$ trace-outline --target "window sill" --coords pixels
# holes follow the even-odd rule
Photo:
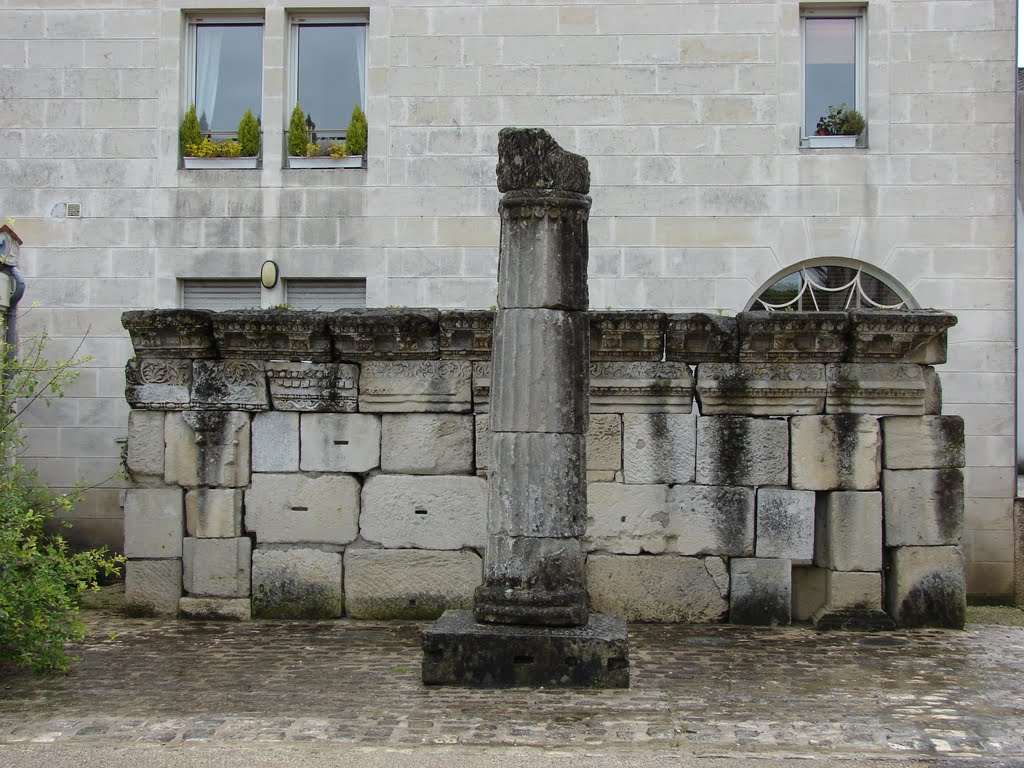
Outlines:
[[[287,157],[287,167],[291,169],[364,169],[364,155],[355,155],[342,158],[320,157],[305,157],[291,156]]]
[[[845,149],[864,148],[865,144],[860,135],[830,135],[826,136],[810,136],[802,138],[800,148],[821,149]]]
[[[183,168],[187,170],[220,169],[255,169],[259,167],[259,157],[183,157]]]

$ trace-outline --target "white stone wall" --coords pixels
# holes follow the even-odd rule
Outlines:
[[[842,151],[799,149],[800,95],[799,3],[795,2],[464,2],[460,0],[371,0],[367,62],[368,168],[361,171],[282,170],[282,133],[286,119],[287,4],[273,0],[63,0],[8,0],[0,10],[0,92],[6,109],[0,132],[0,217],[13,217],[29,287],[25,302],[39,302],[22,320],[25,331],[48,330],[54,354],[70,355],[90,329],[80,352],[92,356],[66,401],[27,416],[29,452],[45,479],[63,488],[80,478],[97,485],[79,511],[78,540],[119,543],[118,458],[127,423],[122,367],[131,349],[117,319],[124,308],[177,305],[181,277],[256,277],[262,260],[275,258],[284,277],[365,277],[370,305],[486,307],[494,303],[498,225],[494,176],[496,133],[505,124],[545,126],[564,147],[589,157],[592,173],[591,306],[738,312],[770,277],[795,262],[818,257],[858,259],[886,271],[920,303],[958,314],[944,376],[946,412],[964,416],[967,434],[965,550],[972,592],[1012,592],[1011,504],[1014,493],[1013,116],[1015,3],[1010,0],[872,0],[866,4],[868,148]],[[265,8],[263,94],[264,159],[260,171],[178,171],[176,130],[183,108],[183,6],[193,9]],[[302,8],[345,8],[341,0],[307,0]],[[63,218],[67,201],[82,203],[82,219]]]

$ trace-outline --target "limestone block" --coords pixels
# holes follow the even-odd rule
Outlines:
[[[738,336],[737,323],[734,317],[712,315],[700,313],[667,314],[666,323],[665,360],[693,364],[708,362],[735,362],[738,355]]]
[[[245,496],[245,529],[255,534],[258,543],[310,543],[344,545],[354,540],[358,533],[358,522],[360,511],[360,486],[356,479],[347,475],[329,475],[314,477],[297,474],[256,474]]]
[[[239,489],[214,489],[200,488],[187,491],[185,497],[186,530],[189,536],[200,538],[226,538],[242,536],[242,507],[243,491]]]
[[[473,416],[457,414],[390,414],[382,416],[380,431],[380,465],[383,472],[402,474],[421,474],[440,475],[469,473],[473,471],[474,449],[474,435]]]
[[[693,376],[688,365],[684,363],[662,362],[604,362],[590,363],[590,412],[595,413],[690,413],[692,409],[694,386]]]
[[[815,564],[836,571],[880,571],[882,567],[883,535],[882,512],[882,494],[878,492],[857,492],[838,491],[818,495],[816,506],[815,553]]]
[[[774,488],[758,488],[757,493],[755,557],[792,560],[802,564],[810,563],[814,556],[815,510],[815,493],[808,491]]]
[[[491,356],[494,312],[489,310],[441,310],[439,317],[439,349],[442,358],[458,358],[470,360],[489,360]]]
[[[798,416],[790,419],[791,453],[791,486],[798,489],[826,491],[833,490],[873,490],[879,487],[882,442],[878,418],[854,414],[838,414],[827,416]]]
[[[886,469],[930,469],[963,467],[965,462],[964,445],[964,419],[959,416],[890,417],[882,418],[882,427],[884,438],[883,463]]]
[[[269,397],[264,363],[260,361],[240,360],[233,359],[221,361],[196,360],[193,364],[193,378],[191,396],[191,404],[194,409],[206,410],[262,411],[270,409]]]
[[[124,528],[125,532],[124,553],[127,558],[172,558],[181,557],[181,542],[184,531],[183,496],[180,488],[136,488],[126,490],[124,509]]]
[[[342,589],[342,554],[311,549],[295,548],[289,549],[254,550],[252,558],[252,609],[254,617],[288,619],[335,618],[342,616],[344,603]]]
[[[897,547],[890,551],[890,570],[886,585],[886,603],[888,612],[900,627],[941,627],[962,629],[965,621],[966,603],[965,563],[960,547]]]
[[[155,615],[176,616],[178,611],[178,601],[182,594],[182,562],[180,558],[172,559],[146,560],[129,559],[125,565],[125,607],[129,615]]]
[[[826,611],[840,611],[855,610],[878,611],[882,610],[882,577],[880,572],[848,572],[826,571],[826,598],[824,607]]]
[[[586,571],[588,591],[592,608],[596,612],[625,616],[630,621],[699,623],[723,621],[728,609],[729,576],[723,560],[717,557],[697,558],[670,556],[637,556],[591,555],[587,558]]]
[[[474,416],[474,440],[475,444],[474,448],[475,464],[477,472],[481,473],[487,470],[491,462],[491,435],[489,427],[489,422],[490,418],[488,414],[479,414]]]
[[[590,318],[591,360],[602,360],[619,361],[634,360],[661,361],[664,356],[665,314],[660,312],[638,311],[592,312],[588,313]]]
[[[358,399],[359,367],[351,364],[345,364],[273,361],[265,364],[271,402],[275,410],[309,412],[356,412]]]
[[[360,533],[364,539],[392,548],[417,548],[441,550],[461,549],[467,547],[482,548],[486,542],[487,488],[485,479],[473,476],[434,476],[378,475],[367,479],[363,488]]]
[[[964,494],[962,470],[949,468],[936,470],[884,470],[882,480],[886,546],[914,546],[959,545],[963,528]]]
[[[921,368],[913,364],[859,363],[839,363],[826,366],[827,391],[826,402],[826,413],[857,413],[877,415],[898,415],[915,416],[924,415],[926,404],[926,387]]]
[[[503,128],[499,133],[497,175],[499,192],[507,192],[513,190],[561,190],[585,194],[589,192],[589,170],[586,158],[564,150],[545,130],[537,128],[510,128]]]
[[[925,397],[924,414],[934,416],[942,414],[942,404],[943,400],[941,379],[933,366],[921,366],[922,374],[925,386]]]
[[[848,359],[853,362],[870,361],[903,361],[929,365],[946,363],[947,339],[947,329],[957,324],[957,318],[953,315],[933,310],[889,311],[871,309],[850,312],[851,330],[851,344]]]
[[[825,409],[826,390],[825,365],[817,363],[748,363],[708,363],[698,364],[696,392],[702,415],[734,414],[745,415],[801,415],[822,413]]]
[[[490,361],[480,361],[472,363],[472,391],[473,411],[478,414],[489,413],[489,408],[492,367]]]
[[[252,542],[248,537],[213,539],[202,539],[187,537],[183,540],[183,579],[185,591],[191,595],[218,597],[250,597],[251,556]]]
[[[165,482],[190,487],[200,486],[243,487],[249,484],[250,468],[250,415],[246,413],[217,411],[168,413],[165,423]]]
[[[269,360],[328,362],[331,355],[331,342],[327,331],[325,315],[321,312],[305,310],[250,310],[217,311],[211,318],[213,334],[221,356],[248,360]]]
[[[750,486],[771,485],[786,486],[789,479],[789,429],[785,420],[736,416],[698,417],[697,427],[696,482],[703,485]]]
[[[379,466],[381,462],[381,417],[370,414],[305,413],[300,415],[300,467],[302,471],[364,473]]]
[[[500,310],[495,321],[492,389],[490,395],[491,429],[497,432],[550,432],[584,434],[587,428],[588,344],[588,316],[582,312],[566,312],[543,309]]]
[[[583,535],[587,515],[584,441],[580,435],[549,433],[495,433],[492,438],[492,466],[489,475],[488,533],[543,537],[578,537]]]
[[[547,593],[568,594],[583,582],[583,553],[580,540],[576,538],[546,538],[513,536],[496,534],[488,536],[485,563],[485,585],[481,591],[486,600],[488,588],[535,595]]]
[[[696,421],[690,414],[643,414],[625,413],[623,417],[623,473],[625,482],[631,484],[666,484],[691,483],[695,477]]]
[[[294,472],[299,470],[299,414],[279,411],[254,414],[251,426],[252,445],[251,462],[253,472]]]
[[[128,404],[133,408],[152,410],[180,410],[189,408],[192,379],[192,360],[131,358],[125,368],[126,385],[125,394]]]
[[[787,559],[733,558],[730,562],[730,614],[729,619],[732,624],[754,625],[787,625],[791,623],[792,613],[792,563]]]
[[[827,570],[812,566],[793,566],[792,571],[792,620],[804,622],[810,621],[814,616],[825,604],[826,594]]]
[[[199,620],[226,621],[249,621],[252,617],[250,598],[223,598],[195,597],[187,596],[180,599],[178,605],[178,613],[181,618]]]
[[[129,332],[136,354],[143,357],[160,358],[177,358],[192,359],[216,356],[211,321],[213,311],[198,309],[157,309],[153,310],[133,310],[124,312],[121,317],[122,324]]]
[[[370,361],[361,365],[359,389],[359,411],[364,412],[467,412],[471,409],[471,364],[466,360],[410,360],[406,361]]]
[[[587,551],[602,550],[621,554],[658,553],[666,551],[668,516],[666,512],[667,487],[663,485],[627,485],[616,483],[591,483],[587,490],[587,523],[585,539]]]
[[[785,362],[824,363],[837,362],[843,359],[847,350],[848,315],[844,312],[770,312],[753,311],[740,313],[737,317],[739,336],[739,362]]]
[[[350,617],[368,619],[435,619],[448,609],[468,609],[472,607],[474,590],[482,581],[482,559],[473,551],[454,551],[348,549],[345,554],[345,590],[346,610]]]
[[[749,557],[754,555],[755,529],[755,496],[752,488],[716,486],[678,485],[668,489],[666,507],[668,518],[666,534],[668,538],[667,551],[685,555],[716,555],[734,557]]]
[[[343,309],[330,314],[327,321],[336,358],[345,361],[421,359],[436,359],[438,355],[438,309]]]
[[[165,413],[157,411],[133,410],[129,413],[126,464],[127,471],[133,478],[164,477],[164,425]]]
[[[622,418],[617,414],[591,414],[588,429],[586,433],[586,470],[591,471],[619,471],[622,467]]]

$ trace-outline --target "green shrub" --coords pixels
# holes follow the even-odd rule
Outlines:
[[[241,156],[248,157],[254,157],[258,155],[260,150],[260,127],[258,122],[250,110],[247,109],[240,121],[238,128],[238,140]]]
[[[367,139],[368,127],[365,115],[358,104],[353,109],[349,124],[345,135],[346,150],[348,155],[365,155],[367,147]]]
[[[308,140],[305,116],[299,104],[296,105],[291,113],[288,132],[288,156],[305,156]]]
[[[864,131],[866,127],[866,123],[865,119],[861,113],[855,110],[849,110],[845,113],[843,123],[839,133],[845,135],[858,135]]]
[[[19,464],[18,453],[23,444],[17,418],[31,403],[62,396],[64,387],[76,377],[74,366],[83,360],[48,362],[43,355],[45,337],[23,341],[20,359],[8,359],[6,345],[0,343],[0,448],[3,454],[0,458],[0,662],[10,662],[39,671],[50,670],[66,671],[70,660],[65,651],[66,644],[82,638],[85,630],[78,614],[77,596],[96,586],[99,575],[115,575],[122,558],[108,556],[103,549],[72,553],[61,536],[47,532],[55,520],[71,511],[78,494],[54,494],[43,488],[35,474]]]
[[[189,107],[181,123],[179,131],[179,142],[183,155],[189,156],[188,147],[201,144],[202,136],[194,104]]]

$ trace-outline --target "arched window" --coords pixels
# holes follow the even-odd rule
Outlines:
[[[855,261],[837,260],[826,261],[816,260],[791,267],[771,278],[748,303],[745,309],[775,311],[839,311],[868,308],[887,309],[914,309],[919,307],[911,295],[894,280],[880,271]]]

